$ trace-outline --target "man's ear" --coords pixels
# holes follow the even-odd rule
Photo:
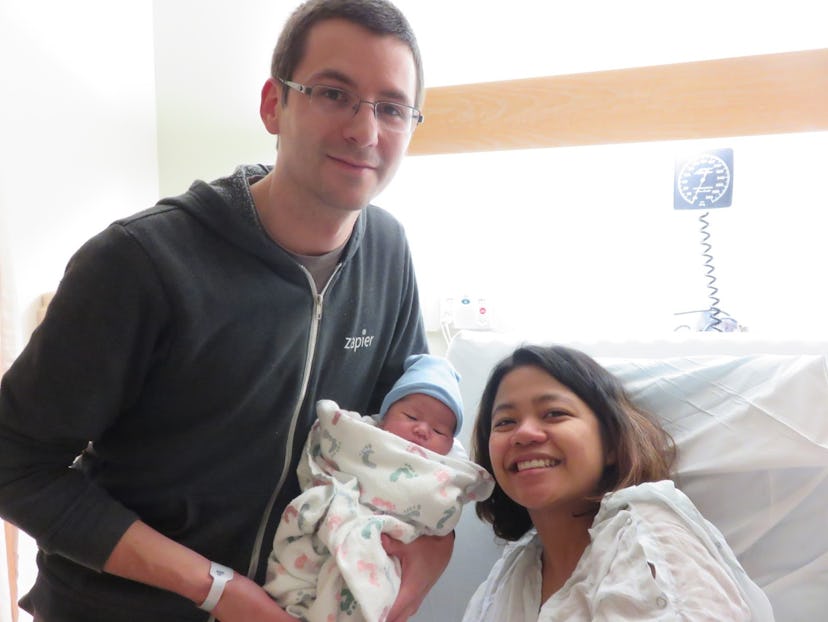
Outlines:
[[[279,135],[279,116],[281,109],[281,96],[282,90],[281,85],[272,77],[266,81],[261,90],[260,115],[265,127],[270,134]]]

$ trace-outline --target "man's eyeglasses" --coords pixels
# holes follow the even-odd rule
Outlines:
[[[356,93],[342,88],[319,84],[315,85],[305,85],[284,79],[278,78],[281,83],[290,88],[309,97],[311,106],[323,113],[332,116],[338,116],[344,120],[356,115],[362,103],[367,104],[373,108],[374,115],[379,125],[384,129],[398,133],[410,133],[425,119],[417,108],[396,102],[380,101],[373,102],[361,99]]]

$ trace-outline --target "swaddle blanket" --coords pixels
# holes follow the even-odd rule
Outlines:
[[[422,535],[446,535],[456,527],[463,504],[487,498],[494,484],[489,473],[467,459],[462,451],[442,456],[378,428],[373,419],[340,409],[335,402],[326,399],[317,403],[317,420],[311,430],[297,472],[303,492],[286,508],[274,539],[265,588],[290,614],[308,622],[384,622],[401,586],[399,562],[385,553],[379,536],[383,533],[407,543]]]

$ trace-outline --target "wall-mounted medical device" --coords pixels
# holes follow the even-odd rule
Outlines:
[[[729,332],[743,329],[738,322],[721,310],[714,270],[708,218],[709,210],[732,206],[734,173],[733,162],[733,150],[729,148],[704,151],[676,161],[674,179],[674,201],[673,205],[675,210],[701,210],[699,220],[701,227],[703,253],[710,303],[710,307],[704,310],[681,312],[676,315],[701,314],[701,320],[696,323],[696,329],[703,331]]]
[[[699,209],[706,210],[732,206],[733,182],[733,150],[728,148],[703,152],[676,163],[674,191],[674,209]]]

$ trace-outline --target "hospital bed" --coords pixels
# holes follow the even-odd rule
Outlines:
[[[767,592],[779,622],[819,622],[828,618],[828,343],[760,340],[747,333],[686,333],[669,339],[637,342],[619,341],[564,343],[588,352],[623,380],[633,399],[661,418],[676,441],[679,450],[675,481],[722,532],[750,576]],[[487,574],[500,550],[489,526],[480,522],[469,505],[457,527],[454,554],[448,568],[415,617],[416,622],[459,620],[471,594]],[[461,388],[467,414],[459,437],[468,450],[479,397],[492,366],[522,343],[553,343],[548,336],[519,336],[480,331],[462,331],[453,338],[446,354],[462,375]]]

